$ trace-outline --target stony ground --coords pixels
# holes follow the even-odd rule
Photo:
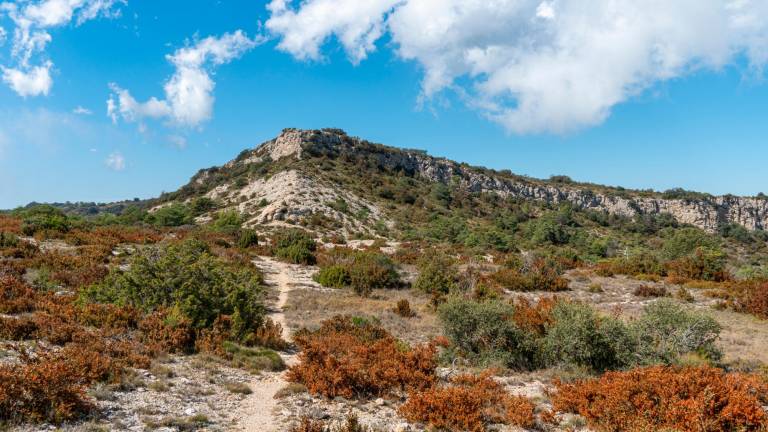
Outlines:
[[[327,399],[310,395],[299,386],[290,384],[284,379],[284,372],[265,372],[254,374],[230,367],[210,355],[174,356],[157,359],[149,371],[139,371],[118,389],[103,385],[89,391],[100,411],[99,418],[77,425],[61,427],[67,431],[148,430],[165,431],[188,430],[278,432],[287,431],[304,416],[319,419],[341,420],[354,413],[363,423],[383,432],[424,430],[417,425],[408,424],[396,414],[401,401],[380,399],[364,400]],[[375,315],[390,332],[412,343],[422,343],[439,334],[439,325],[429,306],[429,297],[407,290],[376,290],[371,297],[363,299],[346,290],[323,288],[311,279],[317,268],[282,263],[267,257],[259,257],[253,262],[264,274],[271,291],[269,298],[271,319],[282,325],[285,339],[290,340],[292,332],[303,326],[315,327],[323,320],[337,314]],[[729,361],[768,362],[768,323],[746,315],[712,309],[715,301],[705,296],[702,290],[690,289],[692,307],[709,310],[724,327],[721,344]],[[664,286],[673,296],[678,287],[660,282],[643,282],[621,277],[604,278],[587,272],[574,271],[568,274],[571,290],[558,295],[588,302],[606,311],[619,310],[631,316],[652,300],[635,296],[633,292],[640,285]],[[529,374],[514,374],[497,378],[512,393],[528,396],[547,408],[547,383],[557,371],[543,371]],[[418,315],[414,318],[402,318],[390,310],[399,299],[407,299]],[[569,418],[564,422],[575,430],[585,430],[577,418]],[[280,354],[288,365],[296,363],[295,353],[285,352]],[[18,429],[22,431],[53,430],[54,426],[43,425]],[[455,369],[441,368],[438,373],[444,378],[456,373]],[[535,299],[544,293],[506,293]],[[514,431],[519,429],[499,425],[495,431]]]

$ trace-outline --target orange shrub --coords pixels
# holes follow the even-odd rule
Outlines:
[[[599,431],[614,432],[636,432],[669,429],[685,432],[762,431],[768,423],[768,416],[762,406],[768,403],[768,383],[762,378],[755,375],[729,373],[707,366],[682,368],[662,366],[655,366],[620,372],[609,372],[598,378],[579,381],[569,384],[556,382],[557,391],[553,396],[554,408],[559,411],[577,413],[584,417],[591,427]]]
[[[16,341],[32,339],[37,333],[37,327],[33,319],[29,317],[0,317],[0,339],[11,340]]]
[[[144,317],[138,324],[138,328],[141,333],[141,339],[152,351],[173,353],[176,352],[191,352],[195,343],[195,334],[193,329],[189,320],[182,320],[177,322],[169,318],[166,310],[158,310]]]
[[[9,232],[18,235],[22,235],[21,228],[22,223],[21,219],[16,218],[9,216],[4,215],[0,215],[0,232]]]
[[[254,333],[252,339],[249,344],[277,350],[283,350],[288,348],[288,343],[282,338],[283,330],[282,326],[278,323],[276,323],[269,318],[265,318],[262,324]]]
[[[329,397],[342,396],[348,398],[356,396],[383,396],[409,389],[425,389],[435,382],[436,346],[432,344],[411,348],[392,336],[382,328],[369,323],[354,323],[350,317],[337,316],[322,323],[321,328],[313,332],[302,330],[295,335],[295,342],[301,349],[299,356],[300,363],[290,368],[287,380],[304,384],[311,392]]]
[[[633,292],[635,296],[648,298],[653,297],[667,297],[669,294],[666,288],[662,286],[660,287],[648,285],[643,284],[637,287]]]
[[[546,326],[553,322],[551,313],[556,304],[561,301],[555,296],[551,297],[541,297],[534,305],[527,299],[522,297],[518,298],[514,301],[514,312],[512,319],[519,328],[527,332],[542,336],[546,333]]]
[[[531,291],[545,291],[556,292],[568,290],[568,281],[560,276],[557,269],[542,259],[537,259],[528,268],[521,270],[506,268],[502,268],[489,276],[491,282],[499,286],[509,290],[526,292]]]
[[[407,402],[400,407],[400,412],[408,421],[427,423],[431,428],[455,431],[484,431],[488,423],[511,423],[521,427],[530,427],[535,424],[534,406],[527,398],[508,395],[501,385],[490,378],[489,373],[478,376],[466,374],[453,377],[449,386],[434,386],[425,390],[410,392]]]
[[[402,299],[397,302],[395,307],[393,308],[393,312],[402,317],[406,318],[410,318],[416,315],[411,308],[408,299]]]
[[[17,278],[9,275],[4,276],[0,276],[0,313],[5,314],[14,314],[33,311],[37,299],[37,292],[28,285]]]
[[[35,422],[46,421],[56,423],[75,418],[90,410],[91,406],[85,396],[85,386],[90,383],[87,373],[83,373],[82,364],[70,361],[64,356],[41,352],[32,357],[22,352],[20,364],[4,365],[0,366],[0,420],[14,422],[30,421]]]

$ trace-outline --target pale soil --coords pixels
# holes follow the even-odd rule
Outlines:
[[[263,372],[249,383],[254,392],[246,397],[238,409],[238,420],[237,430],[260,432],[269,432],[285,430],[285,425],[279,423],[274,413],[280,408],[275,394],[288,384],[284,377],[284,372]],[[268,257],[260,257],[253,262],[264,274],[265,282],[277,290],[277,300],[273,308],[268,315],[274,322],[280,324],[283,330],[283,338],[291,342],[291,331],[285,319],[284,308],[288,300],[290,292],[294,290],[296,285],[305,285],[311,281],[310,273],[305,267],[283,263]],[[294,354],[281,355],[288,366],[295,363],[296,359]]]

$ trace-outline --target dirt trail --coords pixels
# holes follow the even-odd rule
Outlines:
[[[274,412],[278,409],[279,401],[274,398],[275,393],[287,384],[282,373],[275,373],[265,372],[251,381],[250,386],[253,391],[242,403],[238,430],[260,432],[275,432],[284,430],[284,426],[279,424],[275,421]],[[268,257],[261,257],[253,262],[264,274],[265,282],[278,290],[278,299],[272,310],[268,315],[272,320],[282,326],[284,339],[291,341],[290,331],[287,325],[283,311],[288,299],[289,293],[303,273],[295,266],[277,261]],[[296,362],[295,355],[282,355],[286,364],[291,365]]]

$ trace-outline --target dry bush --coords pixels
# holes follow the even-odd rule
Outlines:
[[[5,215],[0,215],[0,232],[9,232],[18,235],[22,235],[21,228],[22,223],[21,219]]]
[[[106,356],[94,351],[78,349],[59,353],[39,351],[33,356],[23,351],[20,354],[21,363],[0,366],[0,420],[12,422],[37,422],[44,421],[58,423],[78,417],[91,410],[91,406],[86,397],[85,392],[86,387],[95,380],[105,375],[111,367],[110,359]]]
[[[477,376],[467,374],[453,377],[449,386],[434,386],[426,390],[410,392],[408,399],[399,411],[409,421],[426,423],[432,428],[453,431],[485,431],[488,424],[495,423],[510,423],[522,427],[530,427],[535,424],[534,406],[528,399],[507,394],[501,385],[491,379],[489,373]]]
[[[320,329],[313,331],[302,330],[294,335],[295,342],[302,350],[299,356],[300,363],[290,369],[288,373],[288,381],[304,384],[311,392],[329,397],[382,396],[409,389],[424,389],[435,382],[436,346],[432,344],[411,348],[395,338],[382,328],[366,322],[355,322],[349,317],[337,316],[322,323]]]
[[[188,319],[175,319],[169,316],[167,310],[159,310],[147,315],[138,323],[138,327],[141,332],[141,340],[153,351],[170,353],[181,352],[188,352],[192,351],[195,345],[195,333]]]
[[[34,338],[37,333],[37,327],[34,321],[31,317],[0,317],[0,339],[16,341],[27,340]]]
[[[551,297],[542,297],[533,305],[528,299],[521,297],[514,300],[514,312],[512,319],[519,328],[527,332],[542,336],[546,333],[547,326],[553,324],[552,311],[556,304],[562,300],[555,296]]]
[[[120,306],[109,304],[86,304],[76,310],[78,322],[83,325],[101,328],[122,329],[137,329],[141,314],[137,309],[129,306]]]
[[[265,318],[261,326],[255,330],[251,343],[252,345],[259,346],[276,350],[284,350],[288,348],[289,344],[283,338],[283,329],[280,323],[275,323],[271,318]]]
[[[411,309],[410,302],[406,299],[402,299],[398,301],[393,309],[394,313],[404,318],[411,318],[416,316],[415,312]]]
[[[557,268],[549,264],[543,259],[535,259],[530,266],[520,269],[506,268],[502,268],[489,276],[490,281],[498,286],[502,287],[509,290],[526,292],[531,291],[543,291],[556,292],[568,290],[568,283],[567,279],[561,277]]]
[[[655,366],[622,372],[609,372],[598,378],[579,381],[569,384],[556,382],[557,391],[553,396],[554,408],[559,411],[577,413],[584,417],[590,426],[598,431],[615,432],[642,432],[654,430],[674,430],[684,432],[762,431],[768,423],[768,416],[762,406],[768,403],[768,385],[764,378],[752,375],[725,372],[719,369],[706,366],[681,368],[660,366]]]
[[[44,268],[50,271],[52,281],[73,288],[78,288],[92,284],[102,280],[108,273],[107,263],[111,250],[105,250],[98,247],[90,247],[84,246],[79,248],[77,253],[73,254],[52,250],[41,253],[36,257],[32,266],[36,268]]]
[[[31,312],[34,308],[38,296],[36,291],[31,287],[14,276],[7,275],[5,276],[0,276],[0,314],[15,314],[27,312]]]
[[[651,297],[667,297],[669,294],[666,288],[662,286],[653,286],[644,284],[639,286],[633,291],[633,295],[640,297],[650,298]]]
[[[298,425],[295,426],[289,431],[294,432],[373,432],[373,430],[360,424],[358,420],[353,414],[347,417],[345,422],[335,427],[329,426],[326,422],[319,420],[314,420],[307,417],[303,417]]]

